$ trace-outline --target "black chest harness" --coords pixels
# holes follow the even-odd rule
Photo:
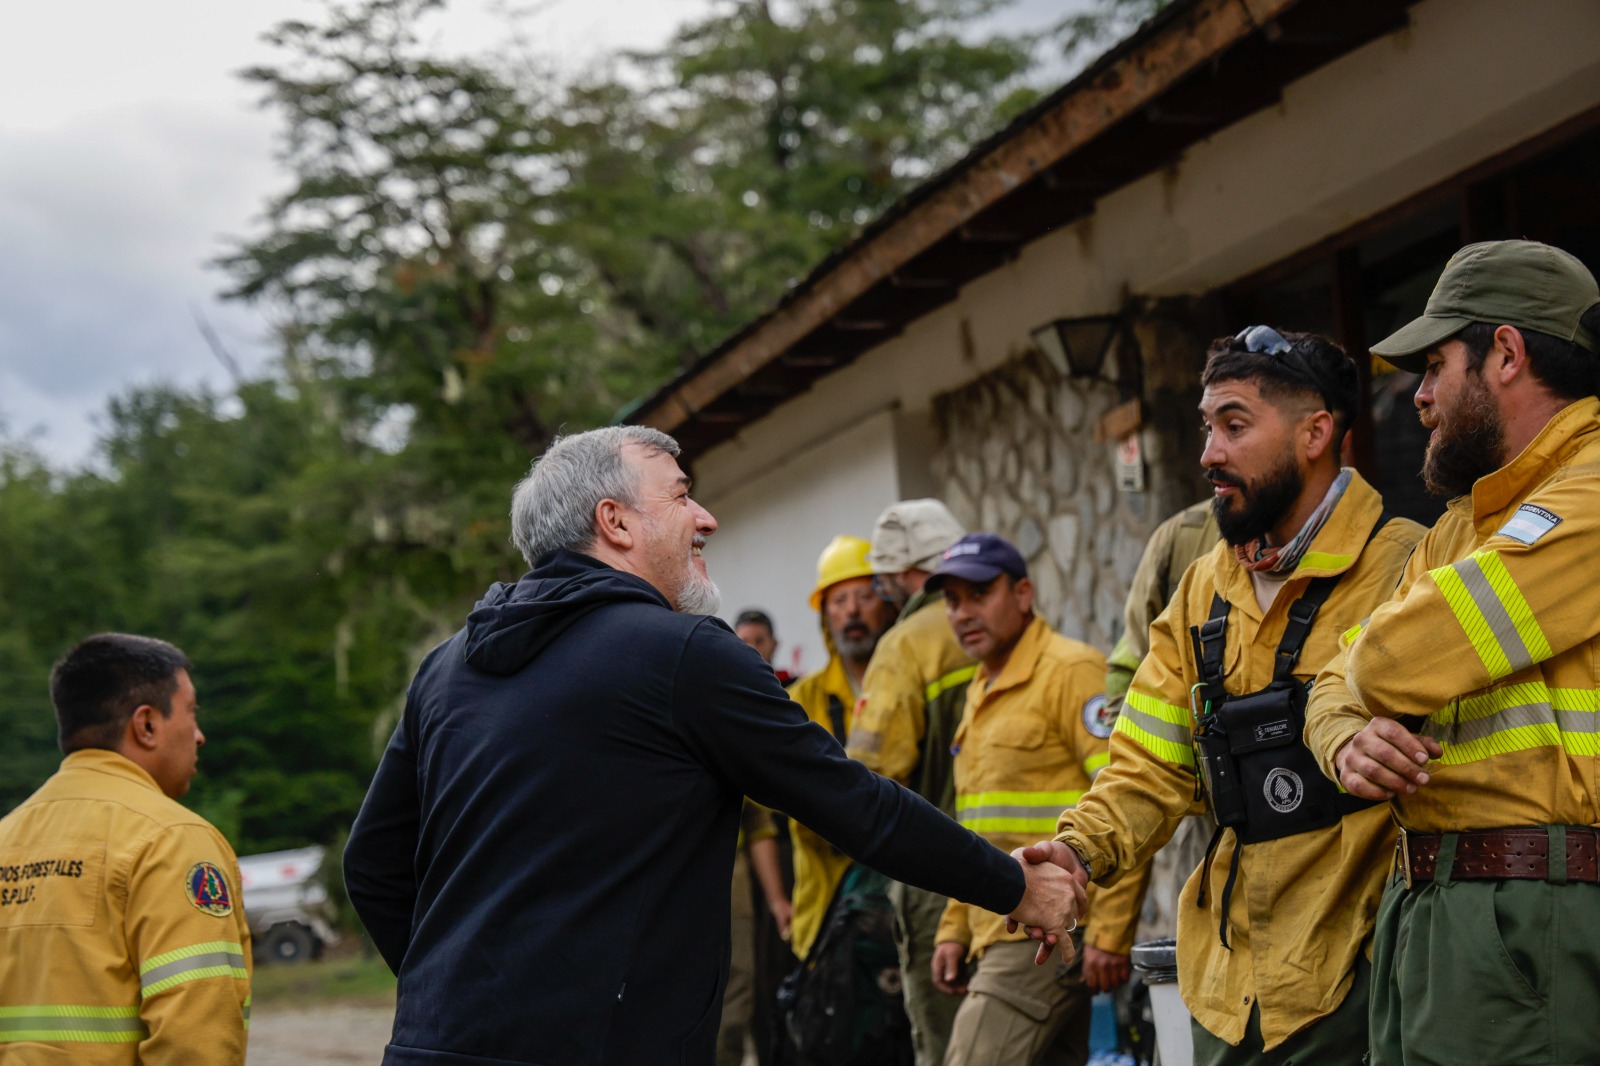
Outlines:
[[[1288,621],[1276,651],[1272,681],[1264,688],[1244,695],[1231,695],[1224,686],[1225,639],[1230,604],[1215,592],[1207,622],[1189,628],[1200,680],[1192,695],[1198,726],[1193,735],[1200,779],[1219,827],[1207,847],[1196,903],[1204,907],[1212,858],[1225,828],[1234,830],[1237,840],[1223,894],[1219,937],[1227,948],[1227,916],[1243,846],[1283,838],[1333,825],[1346,815],[1375,804],[1342,792],[1322,773],[1302,739],[1309,686],[1292,675],[1315,618],[1343,575],[1312,578],[1303,594],[1289,608]],[[1367,538],[1369,543],[1391,516],[1385,511]]]

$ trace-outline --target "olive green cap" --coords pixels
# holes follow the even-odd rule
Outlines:
[[[1523,239],[1472,244],[1459,250],[1448,263],[1431,293],[1423,314],[1370,349],[1374,353],[1404,371],[1423,373],[1426,353],[1473,322],[1514,326],[1574,342],[1591,353],[1600,354],[1600,339],[1579,323],[1584,313],[1600,301],[1600,291],[1593,276],[1578,258],[1555,247]]]

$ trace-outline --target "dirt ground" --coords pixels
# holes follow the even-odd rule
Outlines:
[[[390,1033],[393,1015],[393,1005],[334,1004],[330,1006],[259,1008],[252,1013],[246,1066],[343,1066],[379,1063]]]

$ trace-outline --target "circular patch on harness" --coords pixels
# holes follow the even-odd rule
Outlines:
[[[1265,780],[1263,788],[1265,798],[1274,811],[1285,814],[1295,811],[1302,803],[1305,792],[1303,782],[1299,775],[1288,769],[1280,767],[1270,771]]]

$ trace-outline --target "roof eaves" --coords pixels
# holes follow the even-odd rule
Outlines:
[[[670,433],[825,323],[873,285],[1016,188],[1154,100],[1160,93],[1296,5],[1301,0],[1177,0],[1059,89],[1051,93],[954,164],[907,193],[853,239],[828,256],[765,312],[655,391],[619,412],[618,420],[646,424]]]

